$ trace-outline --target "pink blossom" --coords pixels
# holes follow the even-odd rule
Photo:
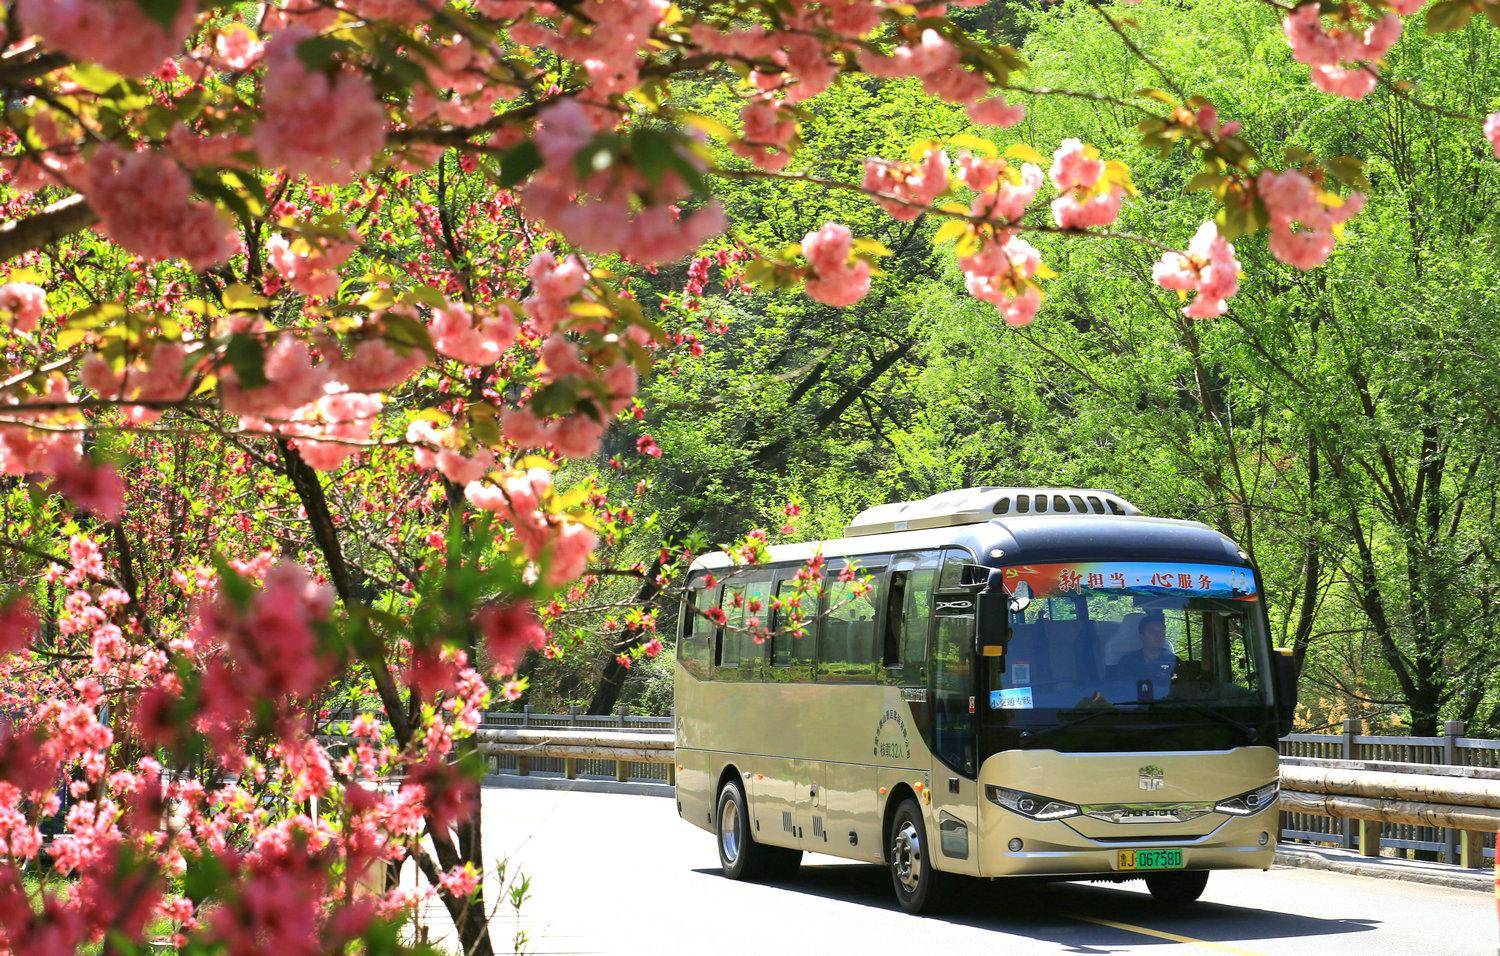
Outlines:
[[[443,354],[468,364],[482,366],[495,363],[515,341],[518,329],[516,318],[509,308],[503,305],[499,306],[494,315],[481,319],[476,325],[467,308],[459,303],[434,311],[430,329],[436,349]]]
[[[529,601],[522,600],[514,603],[487,605],[476,614],[475,623],[484,639],[486,648],[499,673],[513,673],[527,651],[540,648],[545,642],[548,635]]]
[[[1050,203],[1055,220],[1062,228],[1079,229],[1108,225],[1117,218],[1125,195],[1125,186],[1106,177],[1108,166],[1093,149],[1075,138],[1065,139],[1055,152],[1050,174],[1052,181],[1061,193]]]
[[[373,156],[384,147],[386,116],[367,78],[341,68],[332,77],[321,71],[309,71],[298,57],[297,46],[311,35],[305,27],[290,27],[278,33],[266,48],[267,73],[263,83],[262,118],[253,131],[256,146],[263,163],[283,166],[289,173],[329,183],[345,183],[369,168]]]
[[[1500,112],[1490,113],[1484,124],[1484,135],[1488,139],[1497,158],[1500,158]]]
[[[1044,175],[1040,167],[1027,162],[1018,170],[1011,166],[1001,167],[997,164],[989,164],[989,168],[971,168],[970,176],[980,183],[994,175],[993,183],[977,194],[971,206],[971,213],[997,222],[1012,223],[1021,218],[1043,184]]]
[[[0,309],[9,313],[11,325],[16,331],[27,332],[34,330],[39,319],[46,313],[47,305],[45,292],[40,287],[28,282],[8,282],[0,286]]]
[[[278,234],[269,238],[265,245],[268,262],[294,290],[308,296],[331,298],[337,294],[339,283],[338,269],[354,251],[355,243],[344,241],[325,242],[322,248],[313,247],[307,241],[299,239],[295,244],[282,235]]]
[[[1166,252],[1153,269],[1153,278],[1162,288],[1182,292],[1197,292],[1197,298],[1182,310],[1184,315],[1193,318],[1208,318],[1222,315],[1227,308],[1226,300],[1234,295],[1238,288],[1239,263],[1232,245],[1220,235],[1216,226],[1211,220],[1200,227],[1185,253]]]
[[[1270,251],[1282,262],[1304,270],[1323,265],[1334,245],[1334,231],[1360,212],[1364,203],[1364,195],[1356,191],[1343,199],[1319,190],[1307,176],[1295,169],[1278,173],[1267,170],[1256,178],[1257,191],[1269,215],[1271,232]]]
[[[1329,27],[1324,24],[1319,3],[1304,3],[1283,19],[1283,31],[1295,59],[1309,66],[1313,83],[1325,92],[1357,100],[1369,93],[1376,85],[1376,77],[1368,62],[1381,59],[1399,37],[1404,26],[1397,13],[1387,14],[1366,27],[1354,24]],[[1402,8],[1409,7],[1416,0],[1402,0]]]
[[[876,202],[894,219],[910,222],[922,213],[922,206],[927,206],[948,188],[948,156],[942,150],[928,150],[920,165],[909,163],[893,163],[879,159],[866,160],[863,184],[865,189],[876,194]]]
[[[182,258],[197,270],[226,262],[239,248],[239,240],[230,222],[209,203],[191,200],[192,185],[186,173],[166,156],[151,152],[126,154],[111,146],[100,147],[88,163],[82,189],[100,220],[99,230],[135,254],[154,260]]]
[[[0,605],[0,654],[9,654],[18,652],[28,647],[37,633],[38,621],[27,598],[20,595]]]
[[[80,60],[92,60],[122,74],[138,76],[152,72],[166,59],[180,52],[184,40],[192,28],[196,13],[196,3],[181,2],[170,24],[165,26],[149,15],[140,4],[115,0],[22,0],[18,5],[19,18],[29,30],[42,36],[48,44]]]
[[[1008,104],[1002,95],[998,93],[990,98],[969,104],[965,109],[970,120],[980,125],[991,125],[1003,128],[1014,126],[1023,120],[1026,114],[1026,104]]]
[[[264,44],[260,42],[253,30],[243,23],[231,22],[220,29],[214,40],[214,63],[224,69],[236,72],[249,68],[259,59],[264,49]]]
[[[77,506],[96,515],[106,521],[117,521],[124,509],[124,483],[112,465],[94,463],[84,456],[76,456],[62,452],[55,452],[47,469],[52,476],[51,489],[66,497]]]
[[[1029,325],[1041,303],[1041,291],[1035,280],[1040,264],[1040,256],[1037,250],[1022,238],[1012,236],[1002,241],[989,241],[976,254],[958,259],[965,276],[967,290],[971,295],[995,305],[1010,326]]]
[[[851,260],[852,238],[849,228],[841,224],[829,223],[805,236],[802,242],[802,249],[812,271],[806,280],[806,291],[811,298],[824,304],[839,307],[851,305],[860,300],[869,291],[870,265],[862,259]]]

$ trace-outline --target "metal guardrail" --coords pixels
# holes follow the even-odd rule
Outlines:
[[[1451,864],[1479,868],[1495,855],[1495,831],[1500,828],[1500,741],[1464,737],[1461,722],[1449,722],[1446,736],[1430,738],[1360,735],[1350,720],[1341,735],[1292,734],[1283,739],[1281,840],[1341,845],[1375,857],[1383,847],[1431,852]],[[526,711],[488,714],[478,734],[492,772],[673,783],[672,718],[629,715],[540,714]]]

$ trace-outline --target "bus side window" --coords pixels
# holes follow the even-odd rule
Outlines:
[[[878,656],[876,626],[877,609],[881,600],[883,575],[871,574],[868,579],[868,587],[859,593],[865,573],[861,572],[860,578],[855,581],[830,580],[827,586],[827,611],[824,617],[820,645],[820,674],[831,680],[869,680],[876,676]]]
[[[819,612],[819,600],[820,586],[816,585],[798,594],[795,580],[784,578],[777,582],[777,601],[779,605],[773,621],[772,654],[772,666],[787,666],[797,664],[809,664],[816,659],[816,634]],[[794,628],[800,628],[803,633],[799,636],[792,634]]]
[[[729,670],[738,669],[742,659],[742,645],[750,641],[743,629],[745,614],[744,602],[745,584],[741,583],[726,584],[723,589],[722,609],[726,619],[725,624],[719,631],[720,636],[715,663],[718,668]],[[730,675],[720,674],[724,678]]]
[[[884,665],[893,672],[892,676],[899,684],[916,684],[924,682],[927,635],[932,613],[932,596],[938,573],[935,566],[891,572],[884,631]]]
[[[701,678],[706,677],[712,658],[715,627],[711,621],[699,613],[717,605],[717,589],[700,587],[685,592],[682,611],[684,618],[679,656],[686,670],[695,676]]]

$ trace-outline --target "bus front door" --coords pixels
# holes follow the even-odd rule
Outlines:
[[[926,816],[928,836],[939,870],[977,874],[978,794],[976,752],[976,690],[973,647],[975,620],[970,599],[968,613],[943,613],[946,604],[961,611],[963,600],[945,601],[940,594],[931,647],[931,709],[933,752]]]

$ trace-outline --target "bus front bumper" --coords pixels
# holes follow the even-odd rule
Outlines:
[[[1221,822],[1207,833],[1189,836],[1160,833],[1131,833],[1142,828],[1126,824],[1113,827],[1110,836],[1087,836],[1068,824],[1068,820],[1034,821],[994,806],[983,807],[985,838],[980,841],[979,875],[990,877],[1036,875],[1131,878],[1162,871],[1129,869],[1132,860],[1160,860],[1164,857],[1121,852],[1145,850],[1180,850],[1181,858],[1172,869],[1192,870],[1270,868],[1274,858],[1279,821],[1275,804],[1259,813],[1240,817],[1220,816]],[[1179,858],[1171,855],[1164,858],[1176,864]]]

